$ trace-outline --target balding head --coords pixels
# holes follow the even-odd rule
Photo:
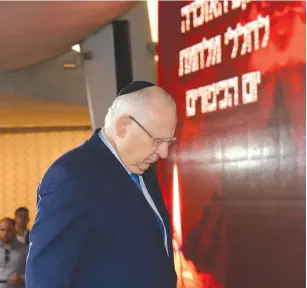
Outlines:
[[[105,120],[105,131],[108,138],[117,151],[122,161],[131,172],[141,174],[147,169],[151,163],[155,162],[159,158],[165,158],[168,153],[168,144],[173,138],[177,121],[176,112],[176,106],[174,100],[166,91],[159,87],[155,86],[143,89],[138,91],[126,94],[116,98],[113,104],[110,108]]]

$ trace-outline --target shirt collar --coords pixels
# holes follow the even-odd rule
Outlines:
[[[122,165],[124,167],[128,174],[132,174],[131,173],[124,164],[121,160],[118,154],[115,149],[109,141],[106,136],[103,130],[103,128],[99,131],[98,135],[102,141],[114,155]]]
[[[17,239],[13,241],[10,248],[5,248],[2,242],[0,242],[0,247],[4,249],[12,250],[13,249],[17,246],[18,246],[19,243]]]

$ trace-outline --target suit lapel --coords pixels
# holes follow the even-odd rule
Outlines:
[[[165,218],[165,212],[163,200],[161,197],[161,194],[156,184],[157,183],[153,183],[153,177],[150,177],[149,173],[154,173],[150,171],[146,171],[143,175],[143,179],[146,186],[147,190],[153,201],[155,205],[163,220],[163,221],[167,220]]]
[[[148,192],[152,198],[163,220],[167,233],[168,249],[169,253],[169,257],[172,262],[174,261],[173,254],[172,239],[172,235],[169,216],[168,212],[165,206],[163,198],[157,181],[155,178],[154,172],[150,169],[144,173],[143,176],[144,182],[148,191]]]

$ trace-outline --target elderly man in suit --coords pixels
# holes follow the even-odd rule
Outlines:
[[[136,81],[125,87],[111,106],[105,119],[105,128],[97,129],[92,137],[82,145],[67,153],[54,162],[43,177],[38,190],[38,211],[35,223],[30,235],[30,247],[26,270],[26,288],[175,288],[177,280],[174,265],[169,217],[155,175],[149,166],[160,158],[167,158],[169,145],[175,140],[174,136],[177,119],[176,114],[176,106],[172,98],[167,92],[151,83],[142,81]]]

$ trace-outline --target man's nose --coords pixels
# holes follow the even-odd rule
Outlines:
[[[164,143],[161,143],[158,147],[157,151],[156,151],[159,157],[163,159],[165,159],[168,155],[169,146],[167,142],[162,142]]]

